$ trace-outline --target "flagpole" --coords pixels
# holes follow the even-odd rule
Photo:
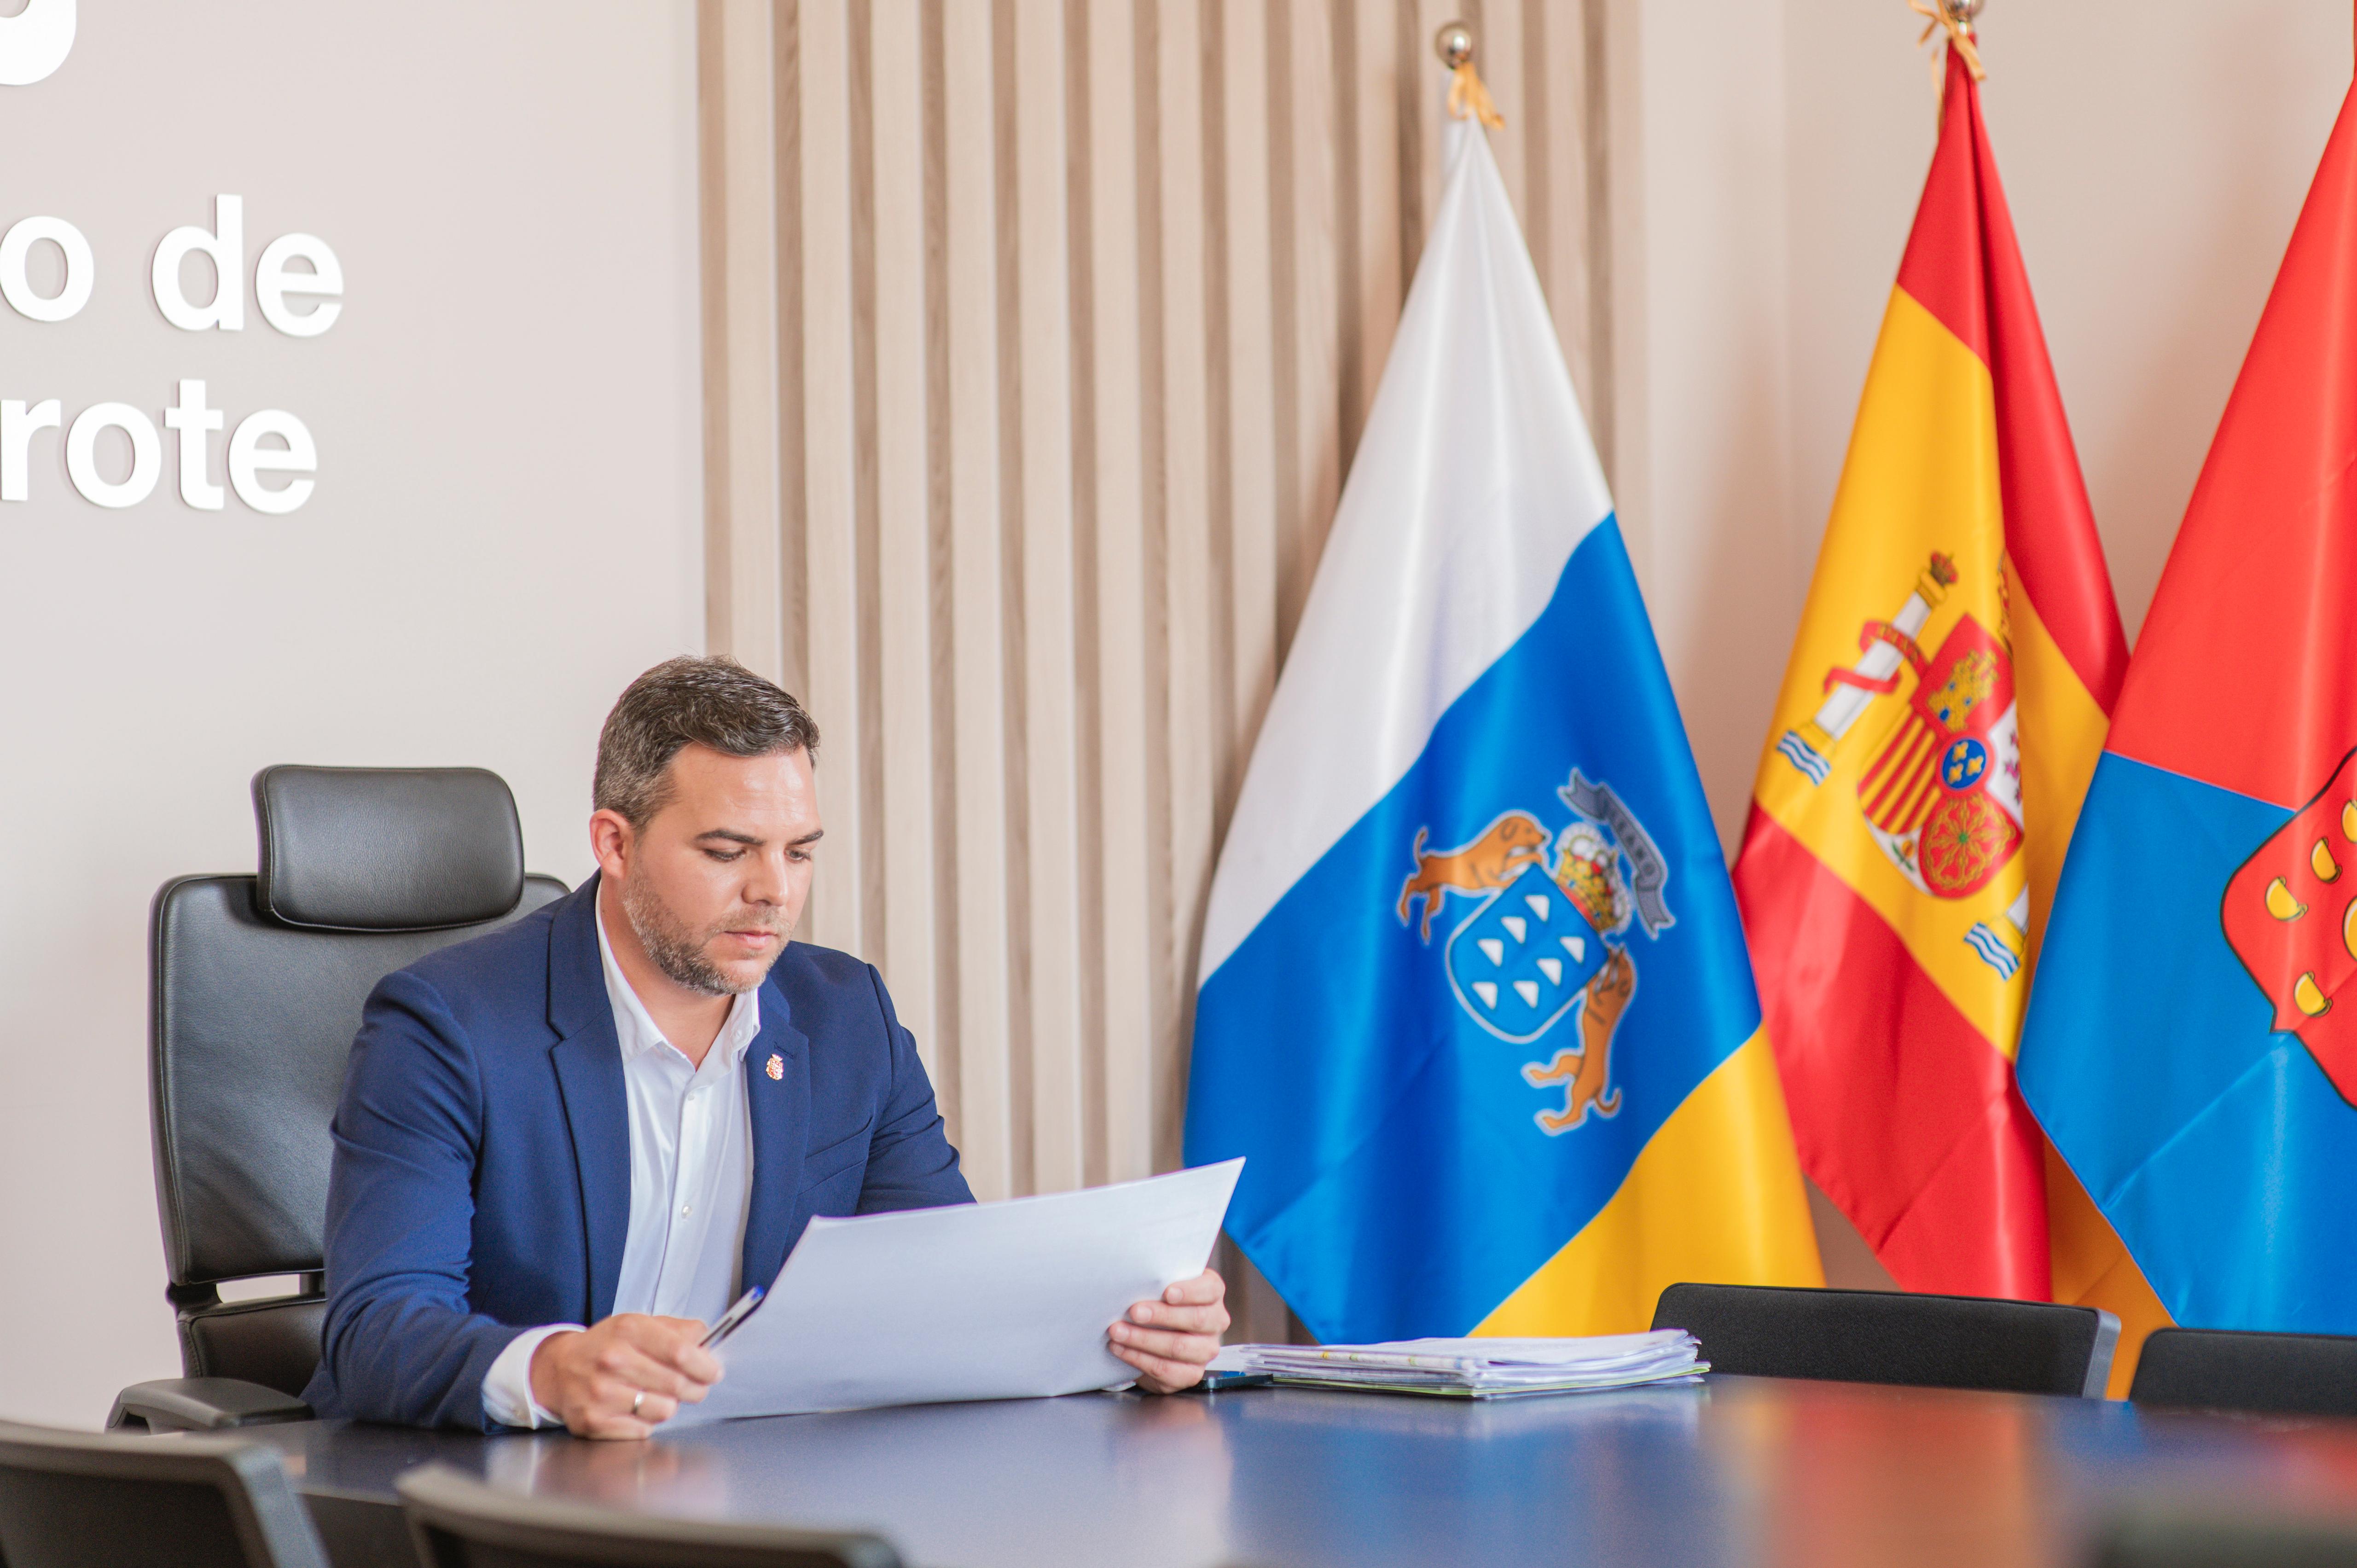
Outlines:
[[[1486,129],[1501,129],[1505,122],[1474,68],[1476,42],[1472,28],[1461,19],[1445,23],[1435,34],[1434,48],[1437,56],[1453,75],[1448,104],[1448,113],[1457,118],[1475,117]]]
[[[1975,82],[1984,80],[1986,75],[1975,47],[1974,26],[1986,0],[1908,0],[1910,10],[1929,19],[1919,39],[1919,46],[1931,40],[1936,31],[1945,28],[1948,47],[1962,56]],[[1935,82],[1940,80],[1938,55],[1933,56]]]
[[[1434,37],[1434,48],[1444,66],[1452,71],[1472,61],[1475,50],[1475,37],[1469,26],[1461,20],[1453,20],[1442,25]]]

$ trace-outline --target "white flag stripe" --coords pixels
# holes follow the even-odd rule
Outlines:
[[[1298,628],[1259,735],[1208,902],[1200,978],[1209,978],[1284,895],[1415,763],[1445,710],[1539,618],[1571,553],[1612,508],[1530,257],[1486,139],[1471,122],[1450,122],[1446,188]]]

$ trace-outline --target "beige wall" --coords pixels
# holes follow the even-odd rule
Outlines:
[[[1619,491],[1634,555],[1724,839],[1738,840],[1764,727],[1804,595],[1870,354],[1932,147],[1934,99],[1913,16],[1900,0],[1788,0],[1771,8],[1727,0],[1611,0],[1614,168],[1614,314],[1620,339]],[[2162,0],[2126,20],[2104,6],[1990,0],[1980,25],[1988,67],[1985,108],[2127,625],[2136,632],[2350,73],[2352,26],[2345,7],[2267,0],[2229,5]]]
[[[1173,1156],[1193,917],[1227,794],[1308,575],[1431,196],[1432,5],[1424,0],[1021,0],[706,5],[700,133],[694,17],[657,1],[410,6],[399,19],[248,0],[235,6],[90,5],[67,67],[38,87],[0,89],[1,220],[55,211],[91,235],[101,284],[81,317],[41,326],[0,309],[0,397],[165,405],[177,377],[205,376],[222,407],[294,409],[320,439],[319,495],[291,519],[188,511],[168,494],[121,513],[71,497],[48,446],[30,502],[0,504],[10,892],[0,907],[0,1237],[21,1286],[0,1303],[4,1413],[91,1423],[121,1382],[175,1370],[147,1171],[144,908],[164,876],[253,864],[245,778],[271,760],[487,763],[516,784],[533,865],[577,879],[582,787],[597,716],[630,672],[710,637],[806,687],[827,725],[831,862],[812,934],[878,955],[918,1018],[985,1190],[1018,1191],[1142,1170]],[[1723,833],[1733,837],[1932,136],[1931,90],[1900,0],[1482,0],[1485,64],[1512,125],[1501,147],[1608,453],[1632,548]],[[2284,0],[2108,9],[1991,0],[1987,111],[2129,624],[2136,627],[2348,74],[2347,13]],[[155,242],[227,189],[246,197],[252,242],[299,227],[335,244],[350,280],[346,318],[320,339],[182,335],[159,319],[142,285]],[[709,248],[698,276],[698,134]]]
[[[1641,584],[1721,836],[1731,849],[1740,837],[1758,751],[1798,607],[1779,591],[1798,542],[1791,508],[1790,338],[1786,317],[1785,86],[1775,10],[1742,0],[1610,0],[1611,312],[1617,344],[1615,487]]]
[[[205,378],[215,407],[291,409],[317,438],[317,494],[291,516],[190,510],[165,485],[141,506],[104,511],[68,489],[53,434],[37,438],[29,501],[0,503],[0,814],[8,826],[0,936],[0,1413],[95,1425],[124,1382],[178,1374],[150,1176],[145,1073],[145,920],[149,896],[170,875],[253,867],[249,776],[268,762],[486,765],[516,788],[532,865],[576,881],[590,868],[582,825],[596,725],[623,682],[656,660],[702,640],[693,16],[657,0],[420,0],[396,8],[92,0],[64,68],[38,86],[0,88],[0,221],[56,213],[85,231],[99,265],[93,299],[73,320],[37,324],[0,306],[0,399],[128,402],[156,416],[180,377]],[[294,229],[327,239],[348,275],[344,316],[322,337],[296,340],[253,318],[242,333],[186,333],[166,324],[146,295],[147,261],[167,230],[209,221],[217,192],[245,198],[249,271],[263,242]]]
[[[2100,5],[1990,0],[1982,18],[1986,113],[2128,629],[2136,630],[2351,74],[2350,7],[2293,0],[2158,0],[2127,16]],[[1808,548],[1795,556],[1786,589],[1796,604],[1831,498],[1850,420],[1932,143],[1933,94],[1925,70],[1908,56],[1918,21],[1881,0],[1788,0],[1784,41],[1788,88],[1793,506]]]

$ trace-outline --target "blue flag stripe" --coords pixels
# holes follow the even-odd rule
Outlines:
[[[2357,1169],[2357,1121],[2297,1036],[2274,1031],[2271,1006],[2225,940],[2218,900],[2238,866],[2292,815],[2285,808],[2107,752],[2101,759],[2078,822],[2040,962],[2018,1071],[2025,1096],[2177,1321],[2207,1326],[2357,1333],[2357,1269],[2343,1181],[2289,1176]]]
[[[1760,1016],[1721,850],[1616,523],[1607,521],[1574,552],[1542,617],[1444,714],[1414,768],[1284,896],[1204,984],[1199,1003],[1186,1151],[1189,1164],[1249,1155],[1228,1225],[1318,1336],[1359,1339],[1466,1332],[1585,1226],[1619,1187],[1644,1144],[1703,1079],[1756,1030]],[[1509,940],[1563,939],[1534,911],[1519,938],[1492,929],[1512,908],[1445,888],[1427,944],[1418,906],[1404,922],[1397,912],[1419,848],[1466,844],[1512,811],[1536,817],[1550,840],[1576,820],[1562,794],[1575,771],[1610,789],[1659,854],[1659,894],[1674,918],[1625,923],[1635,987],[1610,1051],[1610,1100],[1558,1136],[1541,1128],[1538,1113],[1565,1104],[1564,1086],[1534,1084],[1523,1070],[1578,1042],[1574,1015],[1528,1044],[1476,1014],[1448,966],[1452,934],[1500,943],[1501,984],[1524,983],[1540,995],[1514,1015],[1526,1026],[1545,1006],[1545,984],[1501,957]],[[1597,967],[1565,948],[1566,976]],[[1461,954],[1461,979],[1483,961]]]

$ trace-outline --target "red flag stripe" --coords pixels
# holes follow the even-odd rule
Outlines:
[[[2344,102],[2172,549],[2144,627],[2136,667],[2107,745],[2112,751],[2290,809],[2309,799],[2357,736],[2357,356],[2349,346],[2357,339],[2357,90]]]
[[[2042,1145],[2005,1058],[1912,961],[1900,937],[1879,914],[1771,818],[1754,808],[1736,877],[1756,967],[1778,982],[1762,989],[1765,1021],[1792,1102],[1813,1109],[1793,1122],[1804,1169],[1849,1217],[1905,1288],[2045,1299],[2050,1288]],[[1873,1159],[1857,1157],[1870,1129]]]
[[[1943,132],[1899,275],[1899,285],[1988,364],[1994,384],[1998,445],[1998,474],[2008,556],[2050,634],[2101,710],[2113,711],[2126,665],[2126,643],[2042,332],[1980,108],[1977,87],[1957,56],[1950,52]]]

